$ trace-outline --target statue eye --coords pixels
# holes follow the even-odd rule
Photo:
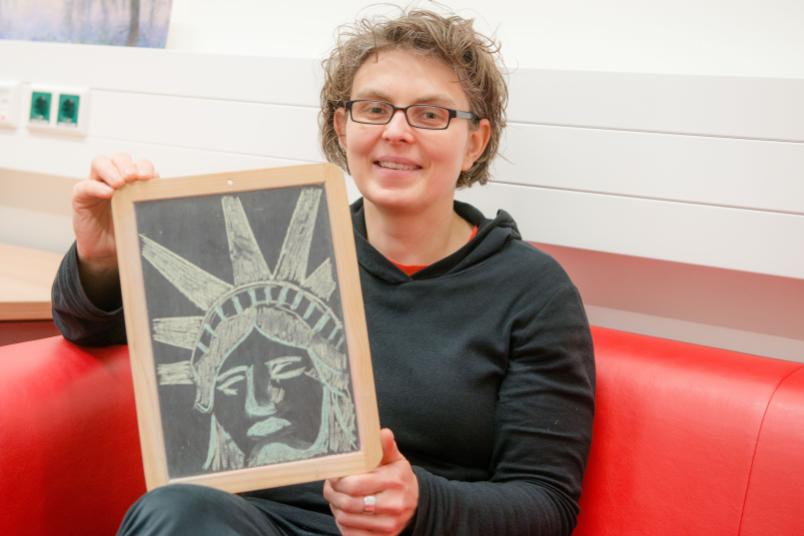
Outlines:
[[[295,378],[303,374],[306,368],[302,356],[283,356],[269,360],[265,363],[269,370],[272,380],[277,381],[281,381]]]
[[[219,383],[216,388],[221,392],[229,396],[234,396],[238,394],[239,390],[239,383],[243,382],[244,378],[243,374],[237,374],[228,377],[227,379]]]
[[[240,366],[229,370],[218,376],[216,384],[216,389],[226,395],[230,396],[234,396],[239,393],[240,385],[245,380],[246,374],[246,366]]]

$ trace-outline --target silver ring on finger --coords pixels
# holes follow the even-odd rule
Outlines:
[[[368,495],[363,497],[363,513],[371,515],[375,514],[376,506],[376,495]]]

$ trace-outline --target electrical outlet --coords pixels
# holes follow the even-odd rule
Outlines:
[[[20,92],[20,83],[16,82],[0,82],[0,126],[16,127],[18,123],[19,96]]]
[[[75,88],[45,85],[32,85],[29,112],[28,127],[32,129],[45,129],[55,132],[86,135],[88,123],[89,91],[85,88]]]
[[[79,114],[81,110],[81,95],[77,95],[61,93],[59,99],[56,120],[57,126],[72,128],[77,128],[78,124]]]
[[[38,91],[32,91],[31,98],[31,104],[29,114],[29,123],[39,126],[49,126],[52,106],[52,93],[48,91],[40,90]]]

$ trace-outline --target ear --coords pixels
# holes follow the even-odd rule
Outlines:
[[[476,127],[469,131],[468,138],[461,169],[464,171],[468,171],[479,157],[480,157],[488,144],[491,133],[491,126],[488,119],[481,119]]]
[[[342,107],[337,107],[333,116],[333,126],[337,135],[339,144],[342,149],[346,151],[346,110]]]

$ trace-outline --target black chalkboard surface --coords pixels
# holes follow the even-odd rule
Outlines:
[[[195,482],[237,492],[308,481],[370,470],[380,461],[379,428],[351,223],[341,173],[335,166],[325,164],[140,182],[124,187],[113,198],[115,228],[146,481],[149,488],[173,482]]]

